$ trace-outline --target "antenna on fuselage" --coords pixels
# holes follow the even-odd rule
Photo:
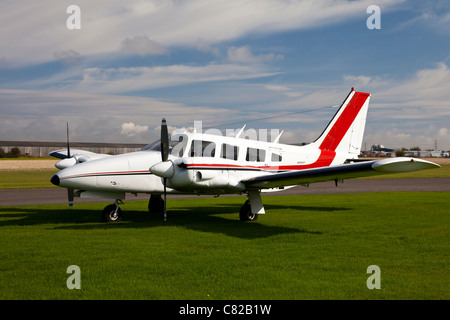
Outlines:
[[[282,130],[279,134],[273,141],[273,143],[279,143],[280,138],[281,136],[284,132],[284,130]]]
[[[239,138],[243,132],[246,126],[246,123],[238,132],[235,136],[235,138]]]

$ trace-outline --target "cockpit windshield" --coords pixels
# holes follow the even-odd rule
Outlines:
[[[140,151],[161,151],[161,144],[160,140],[157,140],[153,142],[142,148]]]
[[[188,139],[187,136],[180,134],[176,134],[178,135],[171,135],[169,139],[169,151],[172,156],[178,157],[182,157],[186,148],[187,143]],[[161,151],[161,142],[160,140],[156,140],[143,148],[139,151]]]

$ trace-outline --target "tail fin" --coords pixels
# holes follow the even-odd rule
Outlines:
[[[349,159],[360,154],[362,142],[365,126],[370,97],[370,93],[357,92],[356,93],[353,88],[335,115],[321,135],[313,144],[318,148],[322,150],[333,151],[337,153],[345,153],[349,154]]]

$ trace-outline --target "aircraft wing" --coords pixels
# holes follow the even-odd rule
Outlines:
[[[412,158],[399,157],[380,160],[346,164],[333,166],[308,169],[271,174],[248,179],[241,181],[249,188],[260,188],[258,189],[272,188],[295,185],[308,185],[312,183],[328,181],[338,181],[348,179],[394,173],[410,172],[424,169],[439,168],[440,166],[434,163],[425,160]]]
[[[56,150],[49,153],[50,156],[61,159],[63,159],[54,165],[59,169],[63,169],[72,166],[76,164],[94,160],[102,158],[110,157],[112,155],[105,154],[101,154],[83,150],[75,149],[70,149],[70,157],[67,149],[59,149],[61,150]]]
[[[98,154],[93,152],[77,149],[71,149],[71,157],[75,156],[79,157],[84,156],[96,158],[99,158],[109,156],[105,154]],[[49,153],[49,155],[56,158],[63,159],[69,158],[67,149],[62,149],[58,150],[55,150]]]

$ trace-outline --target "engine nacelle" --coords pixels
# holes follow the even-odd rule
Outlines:
[[[229,179],[228,171],[225,167],[223,170],[219,169],[213,169],[197,168],[194,166],[184,163],[174,164],[175,174],[167,180],[167,186],[174,189],[181,190],[193,189],[202,192],[209,193],[208,191],[214,194],[214,190],[220,189],[221,190],[242,191],[243,185],[234,179]]]
[[[71,158],[67,158],[60,161],[55,164],[55,167],[61,170],[66,168],[74,166],[77,162],[76,158],[72,157]]]

